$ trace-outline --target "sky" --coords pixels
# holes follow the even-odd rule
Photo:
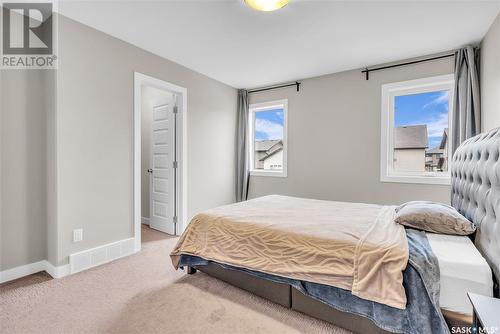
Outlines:
[[[276,109],[256,112],[255,121],[255,140],[266,140],[283,139],[283,125],[284,121],[283,114],[283,108]]]
[[[429,150],[439,146],[444,129],[448,127],[448,91],[433,92],[410,95],[396,96],[395,101],[395,126],[418,125],[427,125]]]

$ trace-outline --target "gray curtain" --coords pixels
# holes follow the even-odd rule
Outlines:
[[[248,195],[249,171],[249,158],[247,133],[249,113],[248,98],[248,92],[242,89],[238,91],[237,118],[237,149],[236,156],[237,154],[236,169],[236,198],[237,202],[246,200]]]
[[[481,124],[480,105],[479,70],[479,49],[471,46],[468,46],[455,52],[455,80],[453,120],[452,138],[452,152],[465,140],[479,133]]]

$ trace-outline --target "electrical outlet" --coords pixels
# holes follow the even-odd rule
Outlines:
[[[79,242],[83,240],[83,229],[79,228],[81,229],[77,229],[73,230],[73,242]]]

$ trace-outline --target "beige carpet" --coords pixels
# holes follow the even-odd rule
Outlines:
[[[59,280],[51,279],[47,274],[41,273],[0,285],[0,330],[1,334],[18,333],[228,333],[330,333],[343,334],[349,332],[331,325],[272,303],[199,272],[189,276],[180,271],[173,271],[168,255],[177,239],[143,227],[143,248],[140,253]]]

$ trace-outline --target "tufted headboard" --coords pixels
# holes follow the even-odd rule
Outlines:
[[[451,167],[451,175],[452,181],[451,192],[452,196],[451,203],[458,211],[478,226],[475,241],[476,246],[488,262],[498,280],[500,277],[500,127],[476,136],[467,140],[458,147],[453,156]]]

